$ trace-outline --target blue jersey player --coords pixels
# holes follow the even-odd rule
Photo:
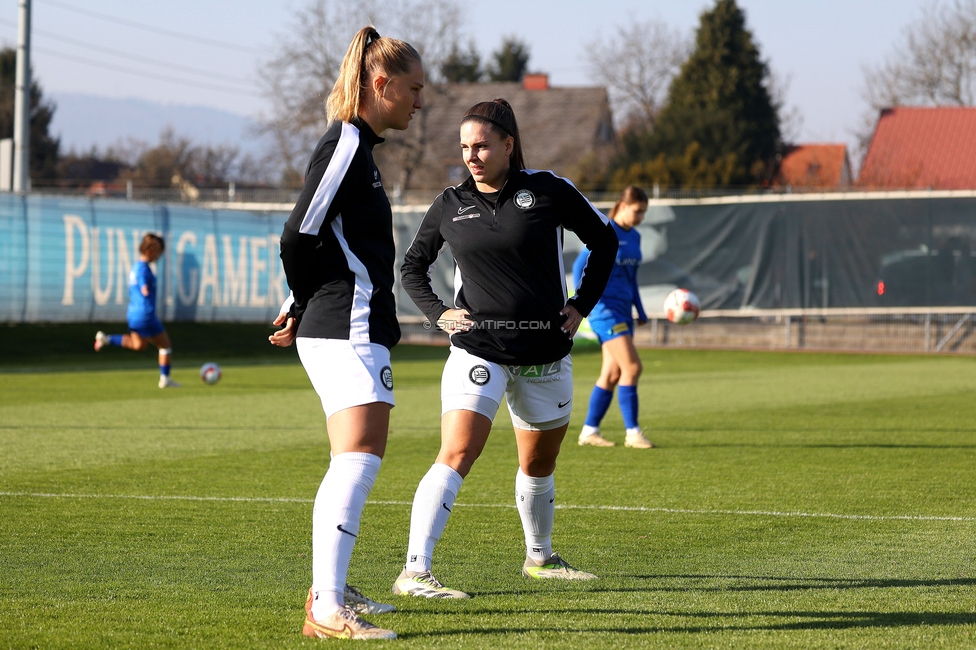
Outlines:
[[[601,373],[592,391],[585,424],[579,437],[579,444],[606,447],[616,445],[601,435],[599,426],[611,403],[616,388],[626,430],[625,446],[635,448],[649,448],[653,446],[645,436],[638,424],[638,402],[637,383],[643,368],[633,341],[633,310],[636,309],[639,322],[643,324],[646,320],[638,289],[637,275],[642,259],[639,233],[636,228],[643,220],[648,204],[647,193],[635,186],[628,186],[608,214],[620,241],[614,267],[603,295],[588,317],[590,325],[601,344],[603,357]],[[578,286],[590,251],[584,248],[574,264],[574,279]]]
[[[144,350],[150,342],[158,349],[158,361],[160,369],[160,378],[158,384],[159,388],[171,388],[181,386],[170,378],[172,345],[167,333],[156,315],[156,279],[149,265],[154,262],[161,256],[165,248],[163,238],[151,233],[144,236],[139,246],[140,258],[129,273],[129,302],[127,313],[129,333],[107,335],[101,331],[96,333],[94,347],[97,352],[107,345],[112,345],[139,351]]]

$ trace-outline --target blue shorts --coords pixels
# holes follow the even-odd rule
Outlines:
[[[153,317],[152,319],[142,320],[135,322],[128,322],[129,330],[135,332],[144,338],[151,338],[163,332],[164,328],[162,324],[157,318]]]
[[[606,311],[597,316],[591,315],[588,320],[591,328],[601,345],[608,341],[626,334],[633,336],[634,326],[634,322],[632,318]]]

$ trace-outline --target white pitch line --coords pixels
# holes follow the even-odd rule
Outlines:
[[[974,522],[976,517],[911,515],[854,515],[850,514],[747,510],[715,509],[694,509],[630,506],[588,505],[556,505],[555,509],[633,512],[676,514],[813,518],[877,521],[929,521]],[[212,502],[300,503],[307,504],[313,503],[313,499],[276,497],[229,497],[178,495],[132,495],[0,492],[0,497],[88,499],[174,500]],[[461,507],[513,509],[515,504],[493,504],[455,503]],[[405,501],[368,501],[368,505],[411,506],[413,502]]]

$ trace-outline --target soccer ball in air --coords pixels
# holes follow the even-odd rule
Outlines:
[[[700,302],[697,296],[688,290],[679,288],[669,293],[665,299],[663,306],[667,319],[671,322],[680,325],[688,324],[696,320],[700,312]]]
[[[211,362],[203,365],[200,370],[200,376],[202,381],[207,384],[210,385],[216,384],[221,378],[222,374],[220,366],[215,363]]]

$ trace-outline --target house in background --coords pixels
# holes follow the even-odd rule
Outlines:
[[[386,131],[387,142],[373,151],[384,176],[384,187],[394,200],[404,192],[422,190],[436,194],[446,187],[462,183],[469,175],[462,160],[459,142],[459,126],[465,111],[476,103],[505,98],[514,109],[521,135],[526,166],[535,169],[549,169],[574,181],[579,178],[582,164],[586,161],[609,158],[615,147],[615,136],[607,91],[602,87],[552,87],[544,74],[527,74],[521,82],[428,85],[423,94],[424,108],[415,114],[410,128],[403,132]]]
[[[774,187],[784,187],[822,189],[841,189],[849,187],[852,182],[851,168],[845,144],[798,144],[786,146],[778,170],[773,183]]]
[[[898,107],[882,110],[856,184],[866,189],[936,189],[941,190],[976,189],[976,107]]]

